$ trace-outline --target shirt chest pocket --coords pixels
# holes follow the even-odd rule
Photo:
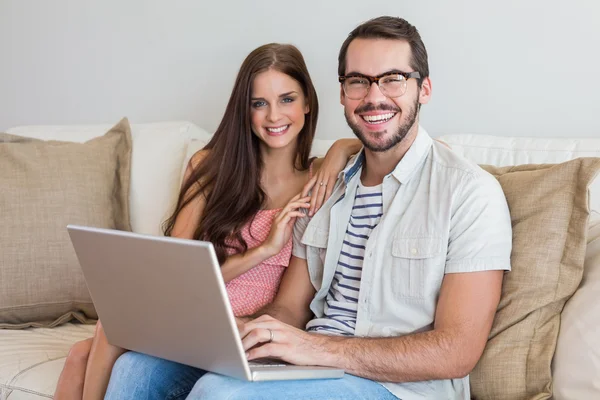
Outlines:
[[[434,237],[395,237],[392,243],[391,255],[392,254],[391,277],[392,291],[401,298],[420,300],[440,287],[445,267],[445,247],[442,238]]]

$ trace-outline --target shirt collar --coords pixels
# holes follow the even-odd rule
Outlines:
[[[432,145],[433,141],[424,128],[419,125],[417,135],[413,143],[400,161],[391,173],[399,182],[405,184],[410,178],[413,172],[420,164],[424,155],[428,152]],[[359,153],[349,162],[345,169],[341,171],[339,176],[343,176],[346,186],[351,178],[361,169],[365,159],[364,146]]]

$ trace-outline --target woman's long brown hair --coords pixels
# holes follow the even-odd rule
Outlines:
[[[227,259],[227,248],[233,248],[238,252],[245,252],[248,248],[241,234],[241,230],[264,205],[266,195],[260,184],[261,173],[263,165],[259,148],[259,138],[252,132],[250,109],[251,105],[252,85],[256,76],[262,72],[273,69],[286,74],[298,82],[302,88],[309,110],[303,127],[297,138],[297,159],[292,162],[299,171],[309,169],[309,156],[316,128],[318,115],[318,102],[317,95],[302,55],[296,46],[272,43],[257,48],[248,55],[240,67],[226,110],[218,128],[210,141],[204,148],[209,151],[204,159],[192,168],[190,176],[182,185],[176,209],[164,225],[164,234],[170,236],[173,230],[176,218],[184,207],[200,195],[206,196],[206,204],[193,236],[197,240],[211,241],[215,248],[218,259],[222,263]]]

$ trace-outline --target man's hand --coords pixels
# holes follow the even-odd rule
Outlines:
[[[329,360],[330,356],[328,349],[332,348],[336,338],[318,334],[312,334],[284,323],[268,315],[264,315],[245,323],[240,331],[245,352],[246,351],[248,360],[263,358],[276,358],[295,365],[311,365],[330,366]]]
[[[235,317],[237,328],[240,333],[241,334],[244,329],[245,323],[246,323],[252,320],[252,318],[250,317]]]

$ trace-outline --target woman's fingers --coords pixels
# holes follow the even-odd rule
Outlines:
[[[277,221],[277,225],[284,224],[284,225],[289,223],[292,218],[301,218],[305,216],[306,215],[302,212],[292,210],[288,212],[283,214],[281,218]]]
[[[308,194],[315,185],[317,181],[317,176],[314,176],[305,184],[301,193],[299,194],[303,197],[309,196],[308,195]]]
[[[321,206],[322,205],[324,196],[325,196],[328,184],[327,178],[319,174],[319,180],[316,187],[313,190],[310,203],[311,205],[308,215],[312,217]]]
[[[331,178],[329,181],[330,182],[327,186],[325,194],[323,201],[323,203],[327,201],[331,196],[335,185],[333,184],[336,182],[336,178],[334,176],[332,180]],[[321,207],[317,208],[315,212],[318,211],[318,209]]]
[[[286,204],[280,213],[281,214],[288,212],[293,209],[306,208],[310,207],[310,197],[308,196],[304,196],[306,197],[299,198]]]

